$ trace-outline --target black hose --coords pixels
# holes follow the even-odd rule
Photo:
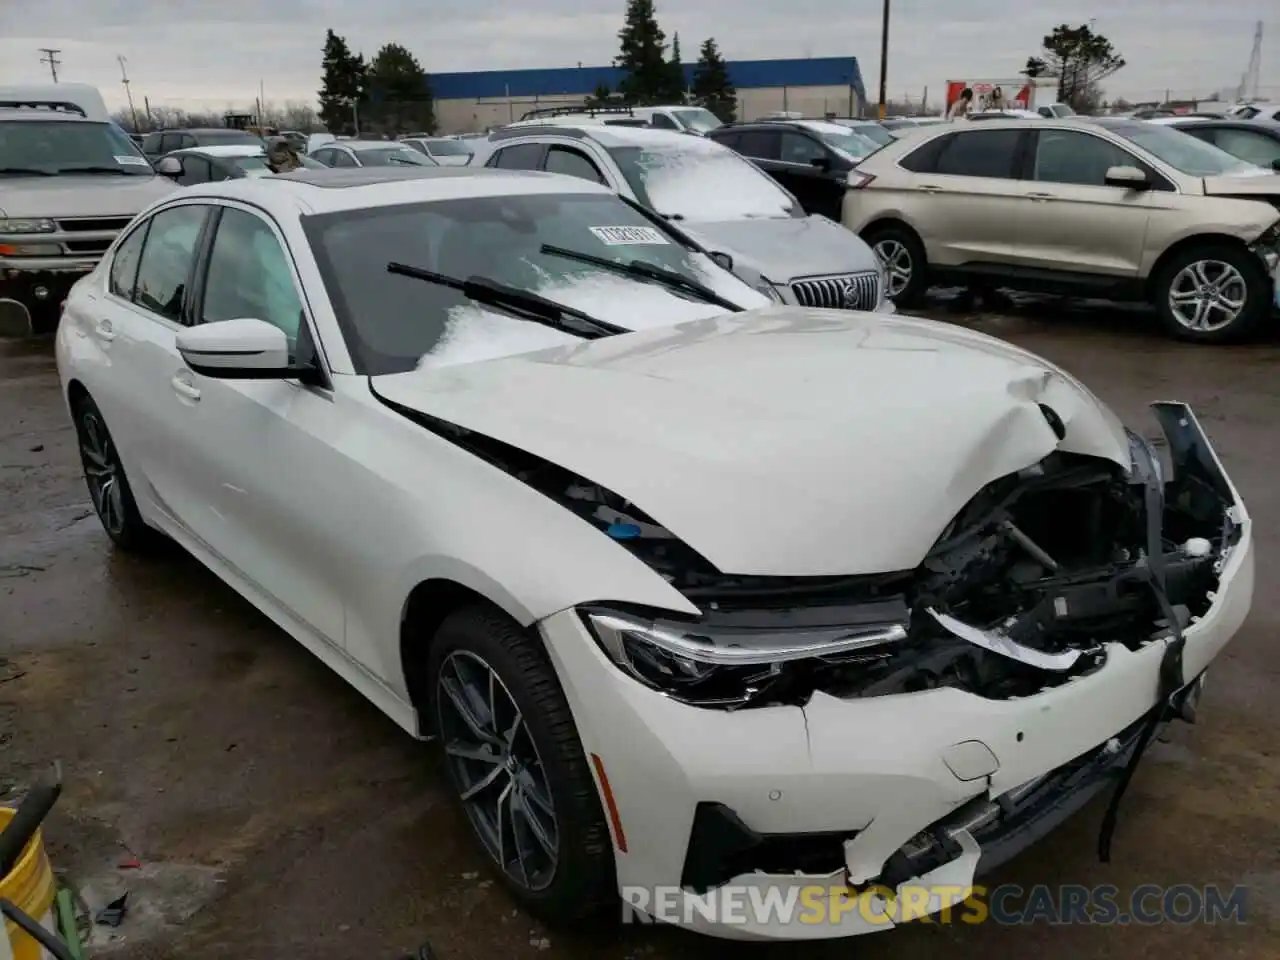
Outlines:
[[[14,868],[26,847],[56,802],[61,790],[61,779],[60,772],[55,764],[51,783],[38,783],[31,788],[0,835],[0,877],[7,876]]]

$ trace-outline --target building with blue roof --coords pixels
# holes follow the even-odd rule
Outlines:
[[[437,117],[442,133],[478,131],[514,121],[530,109],[577,103],[603,86],[616,91],[625,71],[613,66],[578,66],[572,67],[444,73],[431,74]],[[793,111],[816,117],[830,113],[843,116],[860,114],[866,102],[865,89],[856,57],[840,57],[729,61],[727,68],[738,95],[738,117],[746,120],[776,111]],[[694,64],[684,64],[686,83],[692,84]]]

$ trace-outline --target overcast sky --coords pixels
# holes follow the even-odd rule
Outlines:
[[[60,48],[60,78],[96,84],[114,107],[124,100],[116,56],[125,55],[135,95],[186,109],[251,103],[261,81],[268,101],[313,100],[318,86],[323,35],[330,26],[368,56],[388,40],[404,44],[433,72],[606,64],[615,56],[625,0],[431,0],[27,0],[0,0],[0,83],[32,82],[49,76],[38,48]],[[1235,87],[1249,58],[1255,21],[1271,13],[1270,36],[1263,42],[1262,94],[1280,100],[1280,5],[1276,0],[954,0],[893,0],[889,70],[890,97],[919,96],[926,84],[938,98],[947,79],[1012,77],[1054,24],[1096,18],[1096,28],[1110,38],[1130,64],[1107,84],[1108,95],[1149,100],[1170,89],[1175,96]],[[879,71],[880,0],[658,0],[659,22],[669,36],[679,31],[685,60],[692,60],[703,38],[714,35],[728,59],[856,55],[873,100]]]

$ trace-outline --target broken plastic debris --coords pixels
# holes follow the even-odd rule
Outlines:
[[[928,611],[943,628],[957,637],[989,651],[1043,670],[1060,671],[1069,669],[1081,655],[1079,650],[1069,650],[1057,653],[1044,652],[1018,643],[1006,635],[996,630],[985,630],[965,623],[955,618],[930,608]]]
[[[126,892],[99,910],[95,916],[95,923],[112,927],[119,927],[127,912],[127,902],[129,894]]]

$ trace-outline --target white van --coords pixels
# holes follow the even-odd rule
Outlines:
[[[44,109],[59,110],[77,113],[90,120],[104,122],[109,121],[109,114],[102,96],[94,86],[80,83],[51,83],[26,85],[0,85],[0,109]]]

